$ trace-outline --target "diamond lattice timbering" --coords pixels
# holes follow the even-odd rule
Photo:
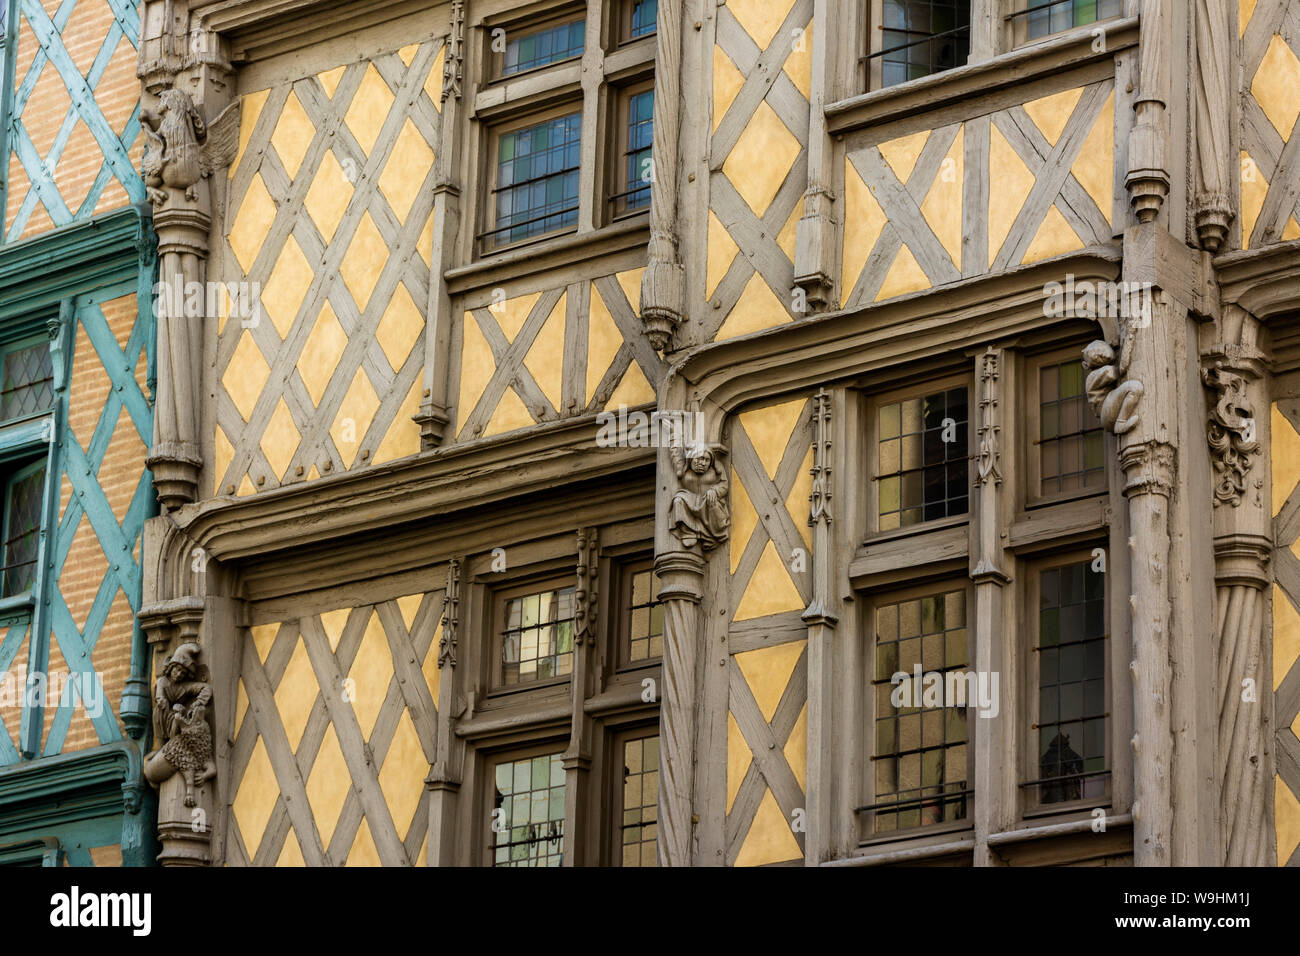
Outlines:
[[[1300,238],[1300,195],[1295,188],[1293,171],[1300,162],[1300,137],[1294,134],[1300,107],[1295,91],[1300,88],[1300,5],[1286,0],[1243,0],[1239,5],[1240,50],[1242,86],[1240,98],[1242,124],[1240,166],[1241,192],[1241,247],[1246,248]]]
[[[1277,774],[1274,795],[1274,819],[1278,865],[1300,866],[1300,402],[1290,398],[1274,404],[1271,411],[1270,446],[1272,503],[1275,549],[1272,562],[1275,583],[1272,593],[1272,654],[1273,720]]]
[[[136,4],[126,0],[18,0],[15,32],[12,121],[9,131],[8,182],[6,192],[5,241],[11,241],[145,199],[138,171],[144,144],[139,121],[139,83],[136,74],[139,21]]]
[[[369,465],[419,452],[419,427],[410,419],[418,411],[431,252],[434,162],[439,140],[443,45],[440,38],[241,96],[241,147],[229,173],[225,219],[226,244],[219,275],[228,283],[247,282],[246,290],[260,295],[261,313],[222,321],[216,361],[219,382],[212,474],[216,494],[247,494],[334,471]]]
[[[403,596],[373,605],[325,611],[285,622],[254,625],[244,642],[231,769],[234,798],[226,858],[234,865],[421,865],[426,857],[427,811],[424,780],[433,759],[440,671],[436,668],[443,592]]]

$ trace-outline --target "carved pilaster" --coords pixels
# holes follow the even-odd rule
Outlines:
[[[1262,377],[1263,353],[1253,347],[1224,344],[1217,346],[1204,356],[1202,380],[1211,393],[1207,433],[1215,476],[1214,487],[1215,507],[1226,504],[1238,507],[1249,493],[1253,456],[1259,449],[1254,403],[1247,395],[1248,384]],[[1255,478],[1255,497],[1259,497],[1262,479]]]
[[[458,639],[461,563],[460,558],[451,558],[448,563],[447,578],[443,609],[442,632],[439,644],[438,666],[440,669],[449,664],[454,669],[457,663],[456,655]]]
[[[670,348],[677,330],[685,318],[685,274],[678,247],[678,184],[680,121],[680,88],[682,0],[660,0],[657,15],[658,39],[653,107],[656,120],[652,134],[651,231],[647,264],[642,283],[640,313],[647,337],[656,350],[664,351]]]
[[[1139,90],[1134,102],[1135,122],[1129,134],[1129,167],[1124,181],[1139,223],[1153,222],[1162,208],[1170,186],[1167,106],[1169,101],[1170,43],[1169,32],[1171,28],[1170,0],[1143,0],[1141,9]]]
[[[990,346],[978,358],[980,383],[977,472],[980,510],[980,545],[978,557],[972,576],[977,583],[989,577],[1005,582],[1010,578],[1001,568],[1002,553],[1000,532],[998,488],[1002,485],[1001,464],[1001,425],[999,401],[999,387],[1003,352]]]
[[[576,646],[582,646],[595,635],[598,603],[597,593],[598,559],[598,532],[596,528],[582,528],[577,533],[575,603],[575,629],[574,642]]]
[[[1225,240],[1234,214],[1231,203],[1229,122],[1232,102],[1230,90],[1232,49],[1227,0],[1196,0],[1196,94],[1197,188],[1194,205],[1195,226],[1201,247],[1212,253],[1219,251]]]

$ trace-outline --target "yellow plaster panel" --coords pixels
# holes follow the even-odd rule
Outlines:
[[[240,98],[240,117],[239,142],[236,156],[229,167],[228,176],[232,178],[243,159],[258,119],[269,95],[270,89],[265,89],[246,94]]]
[[[278,402],[260,442],[260,446],[273,472],[272,477],[278,481],[282,481],[300,442],[300,435],[285,401],[281,398]]]
[[[442,103],[443,73],[445,60],[446,48],[445,43],[435,58],[423,87],[432,102],[433,106],[440,111]]]
[[[345,174],[333,151],[325,151],[303,203],[326,243],[332,239],[352,197],[353,186]]]
[[[276,205],[266,188],[259,173],[254,175],[236,213],[228,238],[232,251],[245,274],[250,272],[276,214]]]
[[[871,190],[864,181],[851,160],[846,159],[845,180],[845,222],[843,236],[841,295],[845,301],[849,297],[886,223],[887,218]]]
[[[805,202],[802,196],[795,206],[777,238],[777,243],[792,264],[795,258],[797,242],[797,227],[804,214]]]
[[[275,865],[279,867],[302,867],[306,865],[302,853],[300,843],[292,826],[287,835],[280,854]]]
[[[707,297],[711,298],[740,250],[730,233],[711,209],[708,219],[707,259],[706,282]]]
[[[1288,141],[1300,111],[1300,97],[1296,93],[1300,88],[1300,61],[1281,35],[1274,34],[1251,85],[1252,94],[1269,120],[1284,141]]]
[[[331,436],[345,467],[351,467],[380,402],[362,366],[358,368],[352,382],[339,408],[338,413],[330,429]]]
[[[1300,222],[1297,222],[1296,218],[1293,216],[1288,218],[1288,222],[1284,228],[1281,238],[1282,242],[1300,238]]]
[[[509,299],[496,308],[491,308],[490,312],[508,341],[513,343],[532,312],[542,293],[540,291]]]
[[[387,261],[389,253],[387,245],[367,210],[362,216],[352,239],[348,252],[340,266],[339,271],[359,310],[364,312],[374,288]]]
[[[536,421],[512,386],[504,390],[504,392],[483,433],[483,437],[501,434],[531,425]]]
[[[1273,595],[1273,690],[1277,689],[1300,655],[1300,616],[1283,590],[1274,583]]]
[[[730,485],[732,515],[730,541],[730,573],[735,573],[749,539],[758,523],[758,515],[743,485],[738,479],[733,468]]]
[[[351,775],[337,739],[333,723],[326,726],[323,738],[305,785],[307,799],[324,848],[328,848],[348,793],[352,788]]]
[[[249,419],[269,376],[269,367],[255,343],[250,330],[244,330],[222,379],[222,384],[246,423]]]
[[[347,676],[353,681],[354,698],[352,703],[362,732],[368,742],[394,673],[392,658],[383,624],[378,614],[372,611],[356,656]]]
[[[1257,0],[1239,0],[1238,6],[1239,36],[1243,37],[1256,6]]]
[[[399,221],[405,222],[414,201],[424,187],[425,181],[434,163],[434,152],[408,117],[404,123],[384,169],[379,178],[379,186],[390,204]]]
[[[291,747],[296,751],[319,691],[319,687],[303,640],[298,638],[292,655],[274,695],[275,703]]]
[[[365,74],[345,116],[345,122],[356,138],[363,151],[369,156],[385,121],[394,102],[394,97],[387,84],[373,64],[367,64]]]
[[[991,124],[989,168],[997,173],[990,178],[988,232],[988,253],[990,268],[1016,220],[1035,182],[1035,177],[997,127]]]
[[[771,107],[764,100],[759,106],[723,164],[723,172],[754,213],[760,217],[765,213],[801,151],[799,142],[783,123]]]
[[[740,24],[761,49],[766,49],[786,18],[791,6],[789,0],[730,0],[726,5]]]
[[[429,764],[408,711],[403,709],[393,738],[378,778],[390,815],[399,835],[405,838],[425,789],[424,781]]]
[[[815,21],[810,21],[796,43],[792,43],[793,48],[784,65],[784,70],[806,100],[810,100],[812,69],[813,28]]]
[[[713,131],[715,132],[726,113],[744,85],[745,78],[720,46],[715,45],[713,55]]]
[[[1300,843],[1300,803],[1280,776],[1275,778],[1275,796],[1274,805],[1277,842],[1277,864],[1284,867]]]
[[[621,404],[630,407],[654,402],[656,394],[637,361],[633,359],[619,384],[611,395],[607,407],[618,408]]]
[[[754,272],[740,297],[715,337],[715,342],[765,330],[791,321],[791,317],[785,306],[768,285],[760,273]]]
[[[726,811],[730,813],[737,793],[752,761],[752,754],[734,717],[729,710],[727,724],[728,728],[727,739],[727,788]]]
[[[807,788],[806,780],[807,772],[807,705],[805,704],[797,720],[789,738],[783,750],[784,755],[801,789],[806,792]]]
[[[770,789],[767,789],[735,862],[736,866],[759,866],[799,859],[803,855],[796,840]]]
[[[615,274],[616,278],[627,299],[629,305],[634,313],[640,314],[640,297],[642,281],[644,276],[645,268],[641,267]]]
[[[237,737],[242,728],[243,721],[249,705],[249,701],[244,683],[241,678],[238,683],[237,692],[235,729]]]
[[[733,620],[740,621],[755,619],[794,610],[804,610],[805,604],[773,542],[769,540],[751,577],[748,582],[743,596],[736,609]]]
[[[236,492],[236,497],[245,497],[253,495],[257,492],[246,472],[242,477]]]
[[[263,625],[254,626],[250,628],[250,633],[258,659],[264,665],[269,652],[279,631],[280,625],[272,623]]]
[[[883,301],[894,297],[929,288],[931,283],[908,246],[902,244],[888,272],[876,297],[876,301]]]
[[[332,99],[339,84],[348,66],[344,65],[317,74],[317,78],[328,97]]]
[[[315,128],[295,93],[291,90],[282,109],[271,137],[271,143],[285,168],[291,180],[296,178],[303,159],[315,135]]]
[[[1271,407],[1270,421],[1271,433],[1271,447],[1270,452],[1272,499],[1272,515],[1276,517],[1300,480],[1300,436],[1275,403]]]
[[[424,317],[412,299],[404,283],[399,282],[376,331],[376,337],[388,360],[389,364],[395,372],[402,368],[424,327]]]
[[[214,466],[212,476],[214,486],[213,495],[221,494],[221,483],[233,460],[234,450],[232,445],[222,428],[217,425],[214,440]]]
[[[959,271],[962,264],[962,228],[964,165],[964,126],[961,126],[921,206],[921,213]]]
[[[567,298],[567,291],[562,294],[535,338],[524,360],[524,364],[553,408],[558,412],[563,412],[562,391]]]
[[[322,612],[319,616],[321,623],[329,641],[331,652],[335,652],[342,635],[343,630],[350,615],[349,607],[326,612]]]
[[[416,616],[423,599],[423,595],[418,593],[397,598],[396,602],[405,627],[409,635],[413,627]]]
[[[281,339],[287,338],[296,317],[314,277],[311,267],[294,237],[290,235],[286,240],[270,276],[262,290],[261,301]]]
[[[437,626],[429,648],[426,653],[422,668],[422,673],[429,688],[432,699],[436,706],[439,700],[441,671],[438,665],[439,647],[442,635],[442,626],[441,621]]]
[[[388,431],[371,458],[372,465],[413,455],[421,451],[420,432],[419,426],[411,419],[419,410],[421,391],[421,382],[418,377],[413,383],[403,403],[399,408]]]
[[[269,817],[280,794],[279,786],[261,736],[259,735],[231,806],[249,855],[254,854],[262,839]]]
[[[791,401],[742,413],[739,419],[769,478],[775,479],[776,473],[792,435],[804,416],[807,402],[800,398]]]
[[[597,287],[593,284],[590,289],[588,344],[588,357],[586,375],[586,392],[588,404],[594,399],[597,388],[624,343],[622,335],[613,319],[609,309]]]
[[[810,497],[812,492],[813,482],[811,471],[813,463],[813,452],[810,448],[801,466],[796,480],[786,500],[787,510],[809,549],[812,549],[812,530],[809,526],[806,517],[811,511]]]
[[[1071,173],[1094,201],[1108,222],[1112,222],[1114,171],[1114,94],[1112,90],[1082,146],[1078,157],[1071,168]]]
[[[1027,250],[1023,262],[1027,264],[1084,247],[1083,242],[1054,204],[1049,209],[1034,239]]]
[[[469,417],[472,413],[495,370],[495,359],[490,346],[480,329],[477,318],[469,311],[464,312],[458,408],[459,427],[462,432]]]
[[[363,817],[362,821],[346,860],[346,866],[356,866],[377,867],[381,865],[379,855],[368,825],[368,821]]]
[[[414,56],[418,49],[419,43],[413,43],[398,50],[398,55],[406,66],[409,68]]]
[[[314,405],[319,405],[333,372],[347,345],[348,339],[330,304],[326,302],[322,308],[314,326],[305,343],[296,367]]]
[[[930,135],[930,130],[920,130],[922,131],[879,144],[878,150],[895,174],[899,181],[905,185],[913,172],[916,162]]]
[[[1269,184],[1262,171],[1246,151],[1241,150],[1241,158],[1242,180],[1241,184],[1242,250],[1249,248],[1250,240],[1269,189]]]
[[[1055,147],[1084,90],[1080,87],[1050,95],[1024,104],[1023,108],[1051,145]]]
[[[765,720],[771,722],[792,674],[804,650],[806,641],[795,641],[745,652],[735,655],[735,660],[753,693]]]

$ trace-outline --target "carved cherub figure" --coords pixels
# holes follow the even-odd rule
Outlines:
[[[184,806],[195,807],[194,789],[216,776],[216,769],[213,757],[213,736],[206,712],[213,693],[204,667],[197,661],[202,649],[195,643],[186,643],[181,645],[163,665],[162,674],[155,683],[153,712],[155,741],[160,747],[145,759],[144,774],[151,784],[159,786],[176,773],[181,773],[185,786]]]
[[[1083,364],[1087,372],[1085,384],[1089,402],[1105,427],[1121,436],[1136,427],[1140,420],[1137,409],[1144,390],[1140,381],[1126,378],[1131,358],[1129,340],[1125,339],[1117,362],[1112,345],[1100,339],[1091,343],[1083,349]]]
[[[167,88],[160,93],[158,109],[141,109],[141,124],[149,144],[141,166],[149,199],[158,208],[168,200],[167,187],[184,190],[185,198],[191,202],[200,200],[197,185],[201,178],[209,176],[213,170],[229,163],[237,149],[239,117],[238,103],[231,103],[209,127],[186,92],[175,88]]]
[[[726,500],[729,484],[725,467],[722,462],[723,449],[698,443],[685,450],[680,443],[672,443],[670,452],[679,487],[670,504],[668,522],[671,533],[679,539],[685,548],[693,548],[698,543],[706,553],[728,539],[730,518]]]

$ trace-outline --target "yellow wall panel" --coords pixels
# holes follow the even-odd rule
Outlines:
[[[271,142],[291,181],[296,178],[306,153],[315,135],[315,128],[294,91],[290,90],[271,137]]]
[[[1083,247],[1083,242],[1054,204],[1048,211],[1035,237],[1025,254],[1023,262],[1027,264],[1057,255],[1063,254]]]
[[[1051,145],[1056,145],[1082,95],[1083,87],[1063,91],[1025,103],[1023,108]]]
[[[245,422],[249,420],[269,376],[270,369],[253,339],[250,330],[244,330],[241,335],[239,343],[222,378],[223,386]]]
[[[711,298],[739,252],[738,247],[728,230],[710,209],[708,220],[706,279],[706,297]]]
[[[282,398],[277,403],[260,443],[260,447],[272,471],[270,477],[281,483],[285,478],[287,470],[300,442],[300,435],[289,409]]]
[[[876,297],[876,301],[881,301],[930,288],[931,283],[908,246],[904,243],[899,249]]]
[[[735,862],[736,866],[760,866],[800,859],[802,853],[787,820],[781,812],[772,793],[769,788],[764,796]]]
[[[1273,653],[1272,670],[1273,688],[1275,692],[1292,667],[1300,657],[1300,616],[1284,591],[1274,583],[1273,592]]]
[[[1284,866],[1300,844],[1300,803],[1280,776],[1275,781],[1275,797],[1274,802],[1275,826],[1277,841],[1277,862],[1279,866]]]
[[[297,370],[314,405],[319,405],[336,367],[348,343],[347,337],[330,304],[326,302],[322,308],[300,354]]]
[[[283,725],[290,747],[296,751],[320,689],[304,643],[300,637],[296,641],[294,651],[274,695],[275,704]]]
[[[280,794],[280,788],[263,742],[259,735],[248,764],[240,781],[231,807],[250,858],[259,846],[271,813]]]
[[[315,274],[296,241],[291,234],[286,240],[262,291],[261,300],[264,312],[268,315],[281,339],[287,338]]]
[[[1035,182],[1034,176],[995,124],[991,126],[989,168],[998,174],[990,176],[988,243],[989,264],[991,268]]]
[[[460,383],[458,407],[459,426],[463,434],[465,424],[481,397],[486,386],[495,372],[495,359],[490,346],[479,327],[479,320],[471,312],[465,312],[463,322],[462,349],[460,369]]]
[[[727,785],[726,810],[730,814],[736,796],[752,761],[752,753],[732,713],[729,710],[727,724]]]
[[[380,189],[388,200],[399,221],[405,222],[413,204],[423,187],[434,162],[434,151],[416,129],[408,117],[404,123],[379,179]]]
[[[887,217],[874,195],[850,160],[845,161],[845,222],[843,236],[841,295],[845,301],[849,297],[887,221]]]
[[[963,230],[962,225],[964,174],[964,126],[961,125],[934,181],[921,206],[921,213],[959,271],[962,265]]]
[[[765,720],[771,722],[796,666],[805,649],[806,641],[793,641],[786,643],[735,654],[735,660],[752,692]]]
[[[1071,172],[1092,198],[1109,223],[1111,223],[1114,200],[1114,94],[1112,90],[1082,146],[1078,157],[1071,168]]]
[[[715,132],[726,113],[744,85],[745,78],[721,47],[715,45],[713,53],[713,95],[712,99],[713,117],[713,128]]]
[[[766,330],[792,321],[785,306],[768,285],[761,274],[755,272],[715,337],[715,342]]]
[[[1242,250],[1249,248],[1250,240],[1269,189],[1269,184],[1262,170],[1246,150],[1241,150],[1241,168],[1242,172],[1241,193]]]
[[[424,316],[414,302],[404,283],[399,283],[376,330],[376,338],[380,344],[394,372],[401,370],[424,328]]]
[[[562,294],[533,341],[524,360],[524,364],[556,412],[563,412],[562,392],[567,298],[567,292]]]
[[[363,151],[369,156],[373,148],[394,101],[392,92],[373,64],[367,64],[364,77],[345,115],[345,122],[356,138]]]
[[[359,367],[339,408],[338,413],[330,429],[330,435],[345,467],[350,467],[354,463],[362,441],[380,405],[380,401],[363,368]]]
[[[1300,87],[1300,61],[1281,35],[1274,34],[1251,85],[1251,92],[1265,114],[1284,142],[1289,141],[1297,117],[1300,113],[1300,96],[1296,95]]]
[[[915,133],[882,143],[877,148],[900,182],[905,185],[910,178],[920,154],[930,136],[930,130],[922,130]]]
[[[367,211],[363,213],[348,251],[338,269],[359,310],[364,311],[369,303],[370,297],[387,262],[389,253],[387,244]]]
[[[403,710],[378,778],[380,787],[399,836],[405,838],[425,790],[425,781],[432,756],[425,754],[414,725],[407,711]]]
[[[323,846],[327,851],[347,796],[352,788],[352,778],[338,742],[334,728],[331,723],[326,729],[319,749],[307,779],[305,788],[308,801]]]
[[[723,172],[756,216],[763,216],[802,150],[799,141],[764,100],[756,110],[723,164]]]
[[[758,516],[742,483],[738,481],[734,470],[732,468],[730,482],[731,525],[730,542],[730,573],[735,573],[750,537],[758,524]]]

